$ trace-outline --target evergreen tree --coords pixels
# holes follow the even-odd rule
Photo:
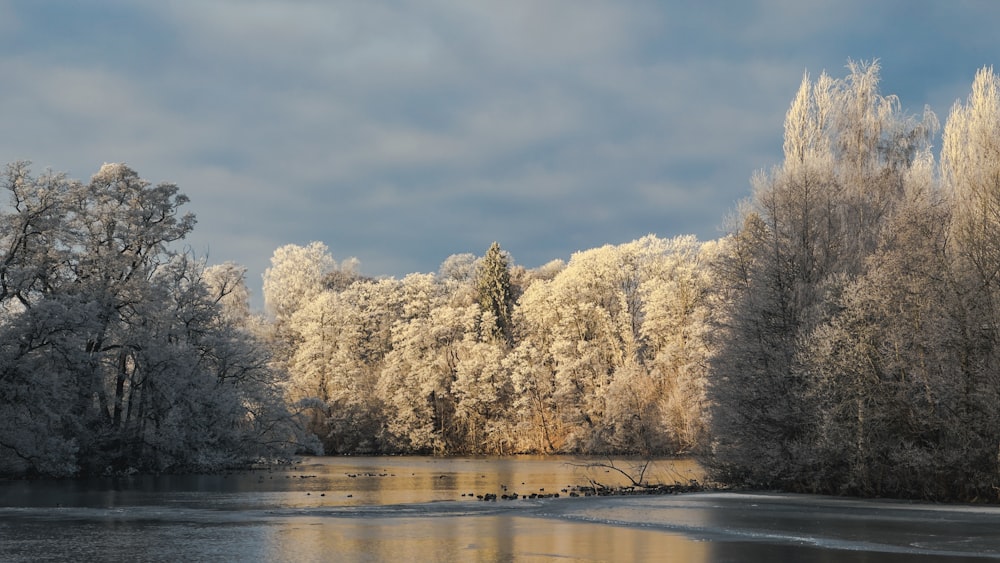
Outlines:
[[[510,269],[507,255],[497,242],[493,242],[480,264],[476,284],[480,305],[484,311],[493,314],[496,323],[495,336],[510,345],[513,343],[512,311],[514,299],[510,277]]]

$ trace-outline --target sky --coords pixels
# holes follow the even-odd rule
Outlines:
[[[483,254],[497,240],[517,264],[530,268],[605,244],[621,244],[651,233],[664,237],[693,234],[704,241],[720,237],[726,216],[750,193],[750,176],[780,163],[784,115],[805,73],[845,77],[847,61],[880,61],[882,94],[897,94],[904,110],[918,115],[928,105],[944,123],[954,102],[966,99],[977,68],[1000,64],[1000,2],[989,0],[758,0],[707,2],[636,0],[421,0],[0,0],[0,164],[30,160],[36,174],[50,168],[86,182],[106,162],[124,162],[148,181],[177,183],[199,221],[185,244],[211,264],[233,261],[248,267],[247,281],[259,307],[262,275],[276,247],[322,241],[337,261],[356,256],[364,275],[401,277],[414,272],[434,272],[453,253]]]

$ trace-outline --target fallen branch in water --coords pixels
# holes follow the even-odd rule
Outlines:
[[[505,493],[499,496],[494,493],[478,494],[470,493],[462,494],[463,497],[474,497],[481,501],[544,499],[567,497],[666,495],[701,492],[710,489],[695,479],[690,479],[685,482],[677,481],[671,484],[649,484],[646,480],[646,474],[653,460],[645,460],[632,466],[630,470],[617,466],[612,458],[606,457],[607,461],[567,462],[567,465],[588,469],[597,468],[603,469],[607,472],[617,472],[628,480],[630,485],[617,486],[605,485],[588,476],[589,485],[568,486],[557,493],[545,493],[543,488],[538,493],[522,494],[507,492],[507,488],[501,485]],[[674,474],[680,477],[676,470]]]
[[[640,487],[645,488],[650,486],[645,480],[645,473],[652,461],[647,459],[633,466],[631,473],[615,465],[613,459],[609,456],[606,461],[593,461],[584,463],[568,462],[571,466],[586,468],[602,468],[607,470],[616,472],[628,479],[632,487]],[[610,488],[589,478],[588,479],[594,488]],[[632,474],[638,471],[638,477]]]

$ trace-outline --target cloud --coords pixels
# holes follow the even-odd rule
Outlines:
[[[126,161],[148,180],[178,182],[200,219],[189,244],[215,261],[235,260],[248,266],[254,288],[275,247],[324,240],[338,259],[357,255],[366,273],[402,276],[413,271],[433,271],[450,253],[483,252],[496,239],[523,265],[534,266],[604,243],[626,241],[650,232],[714,237],[727,211],[749,193],[750,174],[780,161],[782,120],[804,71],[842,76],[847,58],[883,58],[883,91],[900,94],[904,106],[919,111],[930,102],[941,118],[957,97],[965,98],[975,70],[997,55],[991,27],[999,11],[992,3],[766,1],[719,4],[632,0],[617,3],[586,0],[513,1],[495,4],[454,0],[398,1],[223,0],[146,3],[101,0],[87,4],[0,2],[0,120],[7,134],[0,138],[0,160],[29,159],[85,179],[104,161]]]

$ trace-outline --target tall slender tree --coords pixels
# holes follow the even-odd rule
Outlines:
[[[510,277],[510,267],[508,257],[497,242],[493,242],[480,263],[477,274],[476,283],[480,306],[485,311],[491,314],[495,320],[495,336],[509,345],[513,344],[512,312],[514,301]]]

